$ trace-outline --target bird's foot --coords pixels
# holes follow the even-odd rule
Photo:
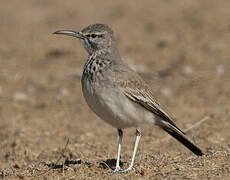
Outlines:
[[[125,173],[127,173],[132,170],[134,170],[134,168],[132,167],[128,167],[130,168],[124,169],[124,170],[119,167],[116,167],[114,171],[112,172],[115,173],[122,173],[120,174]]]
[[[123,170],[120,168],[122,167],[118,166],[114,169],[113,173],[118,173]]]

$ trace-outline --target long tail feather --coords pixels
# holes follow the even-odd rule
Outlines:
[[[165,131],[176,139],[185,146],[191,151],[195,154],[199,156],[202,156],[203,154],[204,153],[185,136],[185,132],[184,134],[179,128],[175,127],[167,122],[165,122],[163,123],[159,126],[165,130]]]

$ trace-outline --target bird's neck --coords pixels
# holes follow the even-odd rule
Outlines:
[[[94,51],[91,53],[89,53],[89,57],[101,57],[112,60],[119,60],[121,59],[120,56],[118,49],[115,47],[111,47],[109,48],[99,49],[95,51]]]

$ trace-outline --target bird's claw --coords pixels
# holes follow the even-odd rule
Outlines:
[[[119,167],[116,167],[114,171],[112,172],[114,173],[118,173],[122,174],[123,173],[127,173],[132,170],[134,170],[134,168],[132,167],[128,167],[130,168],[124,169],[124,170]]]

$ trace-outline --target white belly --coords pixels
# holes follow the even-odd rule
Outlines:
[[[121,129],[129,127],[138,127],[140,124],[145,123],[154,123],[154,117],[153,113],[150,112],[138,104],[135,103],[130,100],[123,94],[122,94],[120,90],[114,90],[114,88],[99,88],[101,87],[96,88],[92,87],[90,83],[88,81],[84,81],[83,83],[82,81],[82,86],[83,94],[85,98],[87,103],[91,109],[93,111],[102,119],[106,122],[115,127]]]

